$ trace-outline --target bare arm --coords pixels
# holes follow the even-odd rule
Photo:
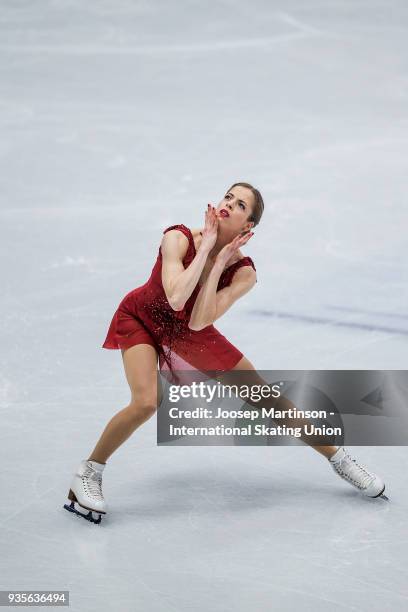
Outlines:
[[[240,297],[250,290],[256,282],[256,271],[248,266],[242,267],[236,271],[231,285],[217,292],[218,282],[225,265],[234,257],[240,247],[244,245],[253,236],[252,231],[245,234],[241,234],[237,236],[221,250],[217,257],[213,267],[205,283],[199,292],[192,311],[189,323],[189,328],[193,330],[198,331],[209,325],[217,319]]]
[[[232,305],[236,301],[250,290],[256,284],[256,272],[251,266],[242,266],[235,274],[231,285],[217,292],[217,286],[221,273],[215,264],[206,282],[201,289],[194,304],[189,323],[189,328],[193,330],[198,331],[211,324],[222,316]]]
[[[209,205],[205,214],[205,224],[202,241],[196,255],[187,269],[184,269],[182,260],[186,253],[188,244],[188,239],[177,230],[171,230],[164,235],[161,245],[162,259],[162,282],[165,293],[169,303],[172,308],[177,311],[182,310],[186,302],[193,292],[198,282],[210,251],[216,242],[218,222],[214,208]]]
[[[201,288],[193,307],[188,325],[191,330],[198,331],[211,324],[215,320],[217,297],[217,290],[218,282],[222,272],[222,268],[219,264],[215,263],[206,281]]]
[[[173,310],[177,311],[182,310],[186,302],[193,292],[198,282],[208,256],[208,249],[200,247],[190,265],[185,270],[182,261],[187,251],[188,243],[188,239],[177,230],[171,230],[164,235],[161,243],[162,263],[162,283],[168,301]]]

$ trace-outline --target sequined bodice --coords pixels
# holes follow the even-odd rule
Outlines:
[[[130,314],[134,313],[141,320],[160,346],[164,345],[168,347],[168,351],[165,355],[166,361],[171,359],[171,351],[175,342],[179,343],[187,339],[190,334],[199,334],[203,332],[190,330],[188,324],[194,304],[201,287],[198,282],[182,310],[174,312],[168,301],[162,283],[162,258],[161,247],[159,247],[158,256],[148,281],[143,285],[127,294],[121,304],[122,310]],[[224,270],[219,280],[217,290],[218,291],[230,284],[236,270],[243,265],[250,265],[255,269],[252,259],[248,257],[244,257]],[[190,229],[182,224],[169,226],[163,233],[173,229],[177,229],[183,232],[189,240],[189,245],[183,261],[184,268],[188,267],[196,255],[196,251],[192,234]]]

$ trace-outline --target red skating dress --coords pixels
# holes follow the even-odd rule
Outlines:
[[[158,256],[148,281],[143,285],[129,292],[121,301],[114,315],[102,347],[109,349],[123,349],[139,344],[148,344],[155,347],[159,355],[160,369],[176,370],[195,369],[206,372],[210,370],[225,371],[232,369],[242,357],[242,353],[211,325],[198,331],[190,330],[188,324],[194,304],[201,287],[198,282],[182,311],[174,311],[168,303],[161,279],[162,261],[161,246],[159,248]],[[247,256],[227,267],[220,276],[217,291],[229,285],[237,269],[242,266],[250,265],[256,270],[252,259]],[[196,251],[191,230],[183,224],[171,226],[164,230],[163,234],[170,230],[176,229],[182,232],[189,240],[188,250],[183,260],[184,269],[188,267],[196,255]]]

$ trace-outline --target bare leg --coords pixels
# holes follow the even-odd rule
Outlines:
[[[251,370],[251,383],[256,384],[265,385],[269,384],[265,380],[260,377],[253,365],[246,357],[243,357],[233,369],[234,370]],[[265,403],[270,405],[270,407],[274,407],[278,406],[279,410],[285,410],[294,409],[297,407],[287,398],[282,396],[279,398],[269,398],[265,399]],[[338,447],[331,445],[314,445],[306,439],[302,440],[328,459],[329,458],[334,455]],[[228,384],[228,372],[226,372],[216,377],[222,383]],[[291,426],[296,423],[303,424],[309,421],[302,419],[295,420],[293,418],[290,422]],[[247,403],[251,404],[258,408],[258,404],[248,399]],[[233,384],[237,382],[237,378],[230,378],[230,380]],[[285,418],[279,421],[285,422]]]
[[[162,397],[157,398],[157,352],[153,346],[146,344],[140,344],[121,351],[127,380],[131,390],[131,400],[129,404],[115,415],[108,423],[94,449],[88,459],[101,463],[105,463],[115,450],[128,439],[135,430],[155,413]]]

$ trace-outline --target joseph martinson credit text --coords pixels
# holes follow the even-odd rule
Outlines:
[[[326,420],[328,415],[335,414],[324,410],[301,410],[296,407],[283,410],[273,407],[266,408],[262,406],[243,409],[226,409],[219,406],[211,408],[198,405],[192,408],[187,409],[176,406],[169,406],[168,411],[169,418],[179,423],[169,423],[169,432],[170,436],[272,436],[292,436],[296,437],[320,435],[341,435],[342,431],[341,427],[332,427],[325,424],[316,425],[311,419]],[[261,404],[263,399],[270,398],[280,399],[281,394],[280,385],[230,385],[222,384],[210,385],[202,382],[194,382],[190,385],[170,385],[168,392],[168,401],[174,404],[184,399],[196,399],[200,403],[211,403],[228,398],[237,398]],[[262,420],[274,421],[284,420],[286,423],[273,426],[258,422]],[[235,421],[235,426],[213,421],[231,420]],[[288,425],[289,420],[302,424]],[[196,420],[200,420],[200,425],[192,425]],[[202,422],[208,420],[208,425]],[[187,425],[185,421],[192,422]]]

